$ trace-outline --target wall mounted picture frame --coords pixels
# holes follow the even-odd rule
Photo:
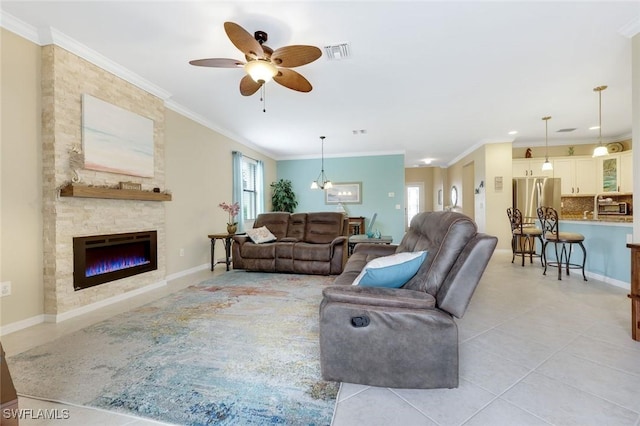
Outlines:
[[[148,118],[124,109],[87,94],[82,94],[82,140],[84,156],[84,168],[92,170],[142,177],[154,177],[154,121]]]
[[[333,183],[333,188],[325,189],[325,204],[362,204],[362,182],[348,182],[346,183]]]

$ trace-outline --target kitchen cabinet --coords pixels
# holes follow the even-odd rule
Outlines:
[[[633,184],[632,151],[613,154],[601,157],[597,159],[598,189],[601,192],[633,192]]]
[[[596,163],[595,158],[586,157],[575,157],[557,158],[553,159],[553,177],[561,178],[561,193],[563,196],[572,195],[593,195],[597,192]]]
[[[553,177],[553,170],[549,171],[542,171],[542,166],[545,160],[544,158],[526,158],[524,159],[514,159],[512,162],[512,174],[514,178],[521,177]]]
[[[620,192],[624,192],[633,193],[633,156],[631,151],[627,151],[620,154]]]

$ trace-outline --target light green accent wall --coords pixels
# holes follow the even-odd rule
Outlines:
[[[324,163],[325,174],[333,182],[341,183],[348,182],[362,182],[362,204],[346,204],[345,208],[349,216],[365,216],[367,228],[374,213],[378,214],[374,227],[384,235],[392,235],[394,243],[399,243],[405,231],[404,174],[404,155],[386,155],[382,156],[348,157],[344,158],[325,158]],[[324,191],[310,189],[311,182],[316,179],[321,169],[321,159],[311,160],[285,160],[277,162],[277,179],[291,179],[298,202],[297,212],[337,211],[336,205],[325,205]],[[390,192],[393,196],[389,197]]]

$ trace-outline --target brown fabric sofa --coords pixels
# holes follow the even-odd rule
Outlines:
[[[324,289],[320,310],[320,346],[322,375],[325,380],[340,381],[376,386],[399,388],[453,388],[458,386],[458,339],[457,326],[453,318],[463,316],[479,281],[497,244],[497,238],[477,232],[476,224],[467,216],[454,212],[429,212],[416,215],[399,245],[358,244],[340,276],[335,279],[335,285]],[[358,275],[366,263],[377,257],[402,252],[428,251],[427,256],[415,275],[400,288],[367,287],[350,285]]]
[[[232,256],[233,268],[253,271],[276,272],[323,275],[336,275],[341,273],[347,256],[347,244],[348,220],[342,213],[336,212],[290,213],[283,212],[261,213],[254,223],[254,228],[265,226],[278,239],[274,242],[255,244],[248,236],[238,235],[233,237]]]

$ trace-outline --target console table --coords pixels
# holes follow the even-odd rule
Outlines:
[[[356,244],[361,243],[387,244],[391,244],[393,240],[391,236],[382,236],[379,238],[370,238],[366,235],[353,235],[348,237],[348,254],[351,255]]]
[[[231,258],[231,248],[234,234],[222,233],[217,234],[209,234],[208,237],[211,241],[211,271],[213,271],[216,264],[221,263],[226,263],[226,269],[228,272],[230,268]],[[215,247],[215,243],[217,239],[222,240],[225,250],[225,260],[216,262],[214,257]]]

